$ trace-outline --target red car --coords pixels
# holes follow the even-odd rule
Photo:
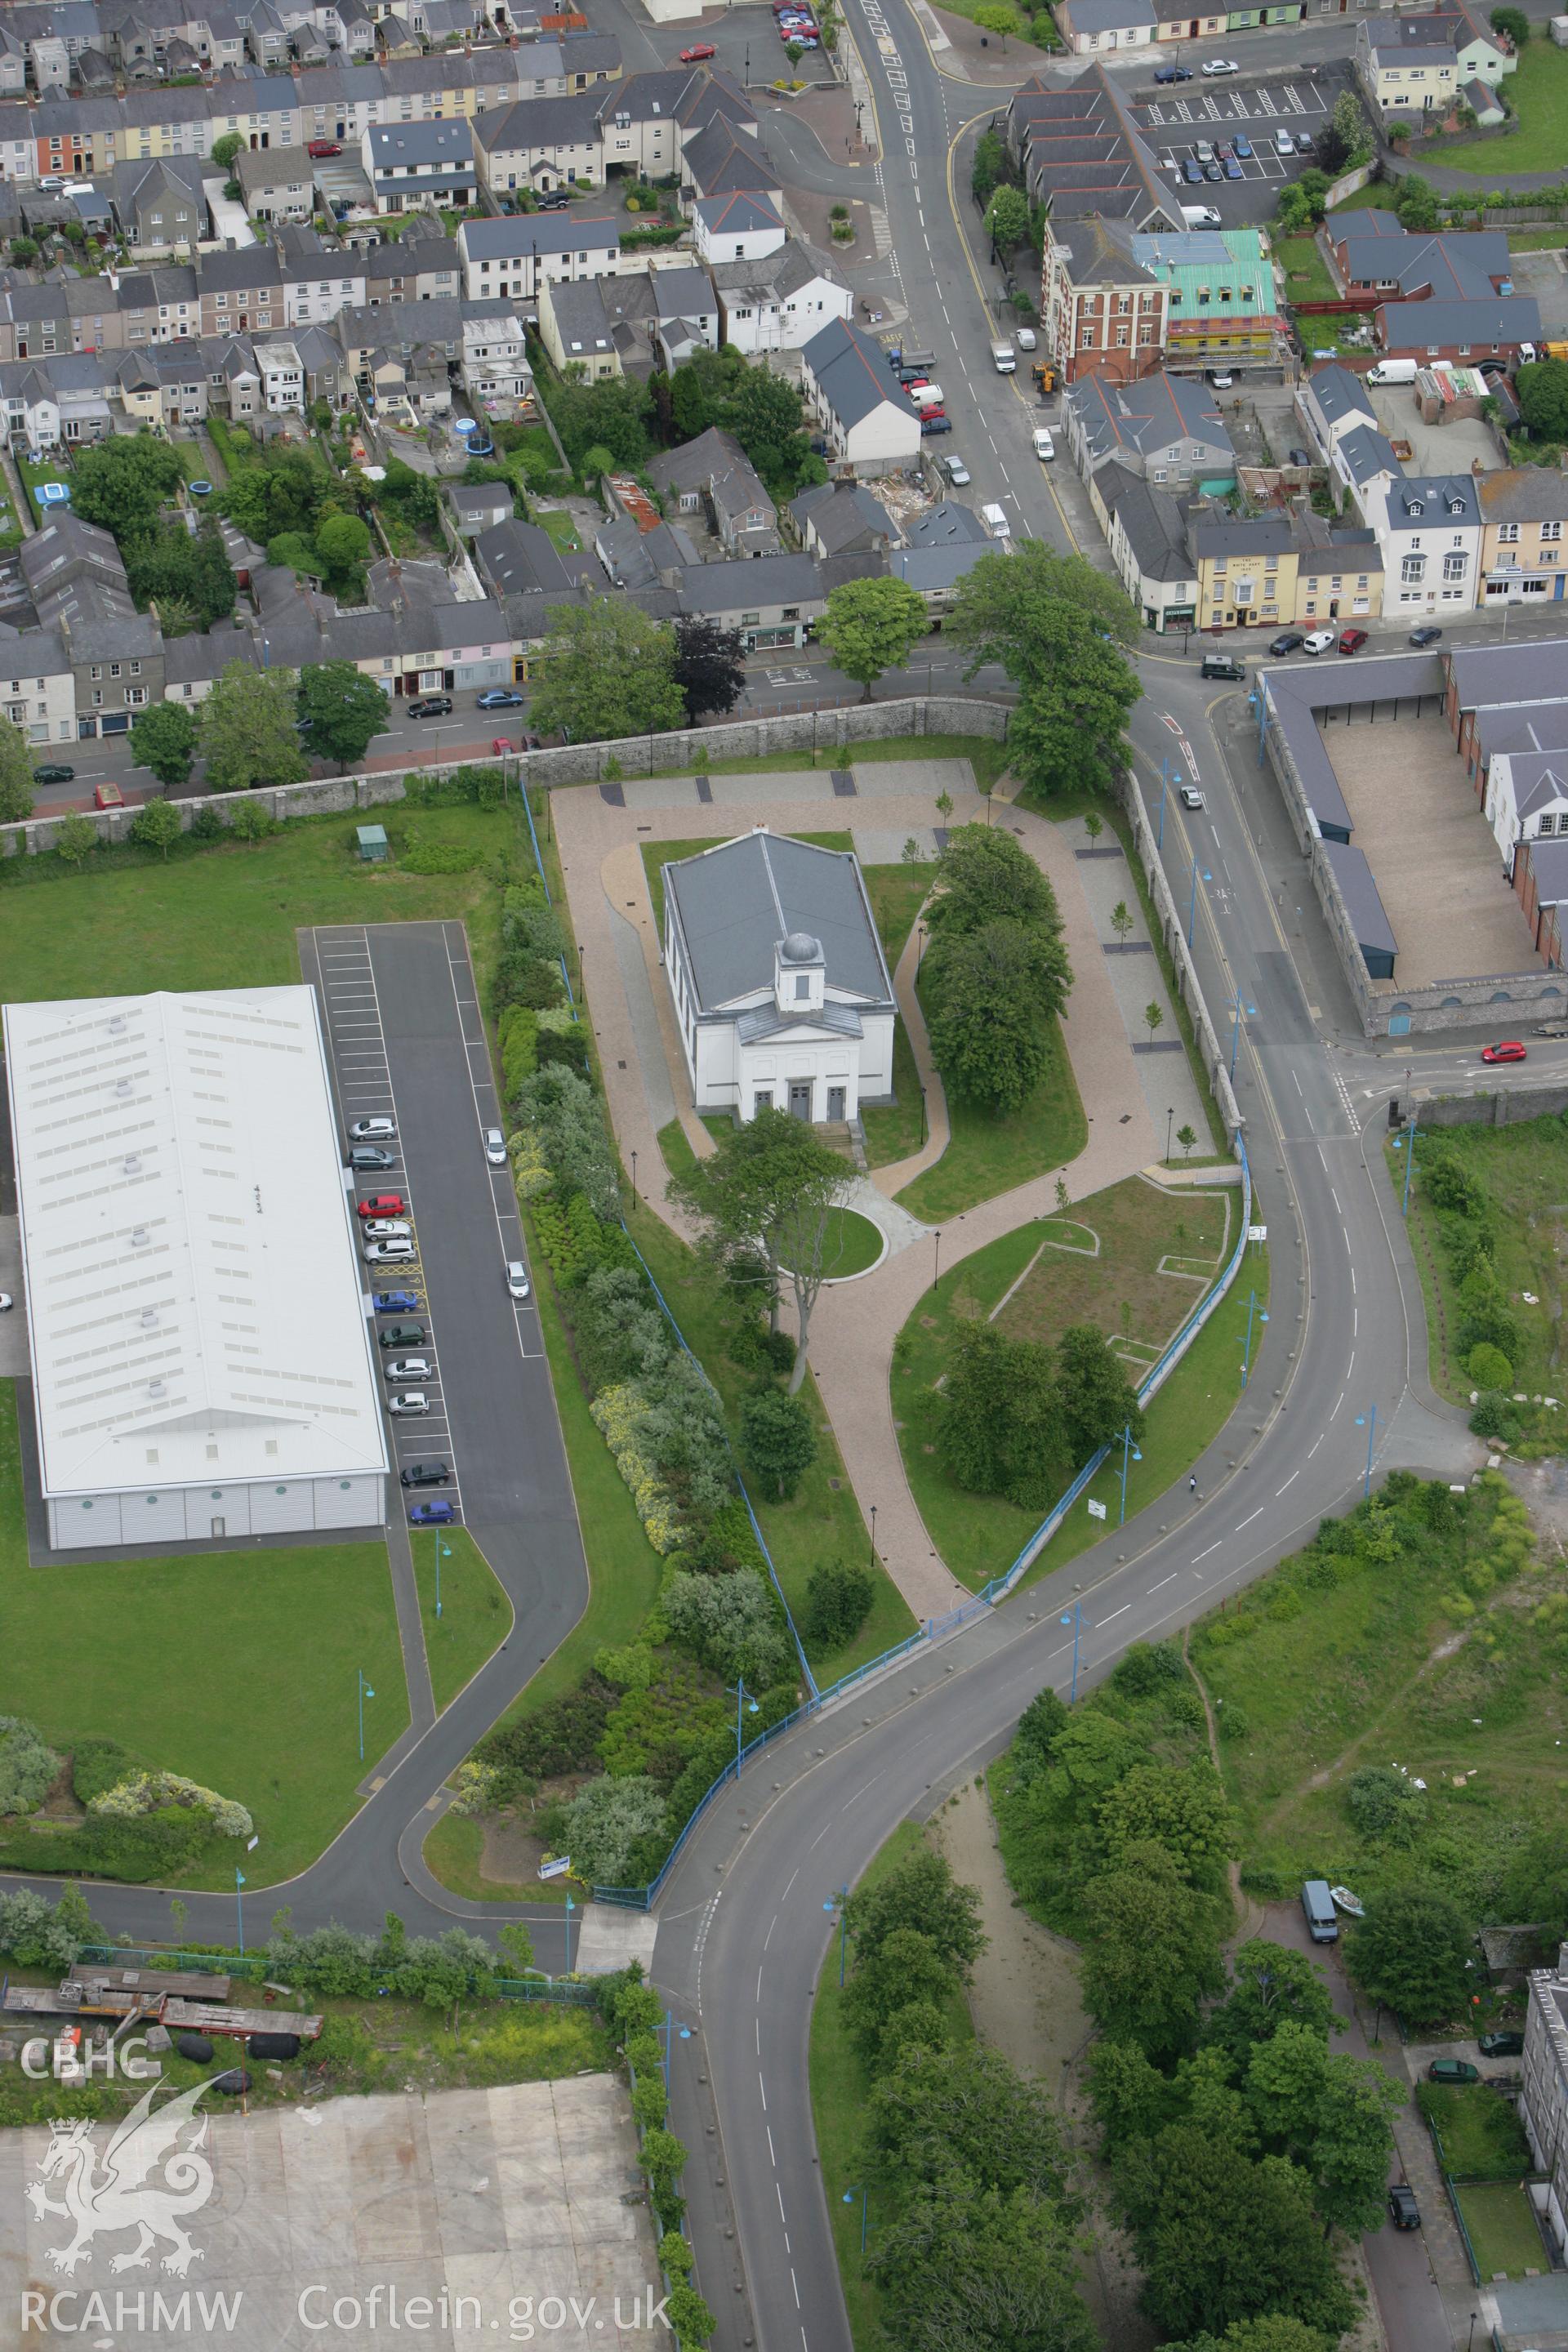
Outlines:
[[[1527,1058],[1526,1046],[1520,1041],[1504,1041],[1482,1049],[1480,1058],[1484,1065],[1522,1062]]]
[[[341,155],[342,152],[341,142],[322,139],[308,142],[307,152],[313,159],[326,159]]]
[[[713,59],[716,55],[716,49],[712,44],[698,43],[679,52],[679,63],[689,64]]]
[[[1338,640],[1338,650],[1342,655],[1352,655],[1368,642],[1368,633],[1364,630],[1352,627],[1342,632]]]
[[[406,1212],[406,1204],[402,1197],[394,1192],[367,1197],[357,1203],[357,1213],[363,1219],[403,1216]]]
[[[492,739],[492,755],[508,755],[514,753],[515,746],[510,739],[501,738]]]

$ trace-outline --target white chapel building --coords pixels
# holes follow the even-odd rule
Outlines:
[[[891,1101],[896,1000],[858,860],[852,853],[832,851],[762,828],[661,868],[665,898],[665,961],[698,1114],[731,1112],[744,1122],[768,1106],[815,1123],[853,1120],[865,1104]]]

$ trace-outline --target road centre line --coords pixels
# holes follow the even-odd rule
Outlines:
[[[1257,1510],[1242,1522],[1238,1524],[1234,1532],[1239,1532],[1262,1515],[1263,1506]]]
[[[1345,1391],[1342,1388],[1328,1418],[1331,1423],[1343,1401]]]
[[[1172,1574],[1159,1583],[1150,1589],[1150,1593],[1159,1591],[1171,1581],[1174,1580],[1175,1573],[1173,1570]]]
[[[1310,1460],[1323,1441],[1323,1433],[1321,1433],[1310,1450],[1307,1459]]]
[[[1194,1558],[1191,1564],[1194,1566],[1203,1559],[1209,1556],[1220,1548],[1220,1539],[1216,1539],[1216,1541]]]
[[[1121,1605],[1121,1607],[1112,1612],[1105,1618],[1100,1621],[1102,1625],[1110,1622],[1126,1612],[1132,1605],[1129,1602]]]
[[[1300,1475],[1300,1469],[1292,1473],[1281,1487],[1276,1491],[1276,1499],[1284,1493],[1289,1485],[1294,1482],[1295,1478]]]

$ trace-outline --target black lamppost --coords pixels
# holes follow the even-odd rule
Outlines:
[[[1165,1161],[1168,1166],[1171,1160],[1172,1124],[1173,1119],[1173,1107],[1170,1107],[1167,1112],[1167,1141],[1165,1156]]]
[[[878,1507],[873,1503],[870,1507],[871,1565],[875,1567],[877,1560],[876,1539],[876,1525]]]
[[[634,1197],[637,1192],[637,1152],[634,1148],[630,1152]]]
[[[927,1089],[925,1084],[921,1082],[921,1149],[923,1150],[927,1139]]]
[[[933,1235],[935,1255],[932,1289],[934,1294],[940,1284],[940,1255],[941,1229],[935,1229]]]
[[[917,970],[923,962],[923,944],[925,926],[923,920],[917,923],[918,946],[917,950]]]

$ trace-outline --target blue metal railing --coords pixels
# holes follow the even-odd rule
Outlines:
[[[545,895],[546,905],[552,908],[553,903],[542,863],[530,803],[529,792],[525,775],[520,771],[520,796],[528,824],[536,866]],[[565,956],[563,952],[558,960],[569,1003],[574,1014],[577,1011],[576,1001],[572,989]]]
[[[1110,1448],[1102,1448],[1083,1467],[1006,1571],[943,1616],[931,1619],[916,1633],[824,1690],[817,1689],[805,1667],[813,1695],[801,1707],[751,1742],[710,1787],[680,1832],[655,1879],[643,1888],[592,1888],[593,1899],[625,1907],[650,1909],[696,1827],[719,1794],[741,1774],[745,1759],[851,1688],[928,1643],[985,1613],[1011,1592],[1108,1457]],[[1252,1199],[1249,1160],[1239,1132],[1235,1146],[1242,1169],[1242,1207],[1237,1245],[1210,1291],[1183,1325],[1136,1392],[1141,1405],[1152,1399],[1228,1292],[1242,1262],[1247,1245]],[[679,1328],[650,1272],[647,1276],[679,1338]]]

